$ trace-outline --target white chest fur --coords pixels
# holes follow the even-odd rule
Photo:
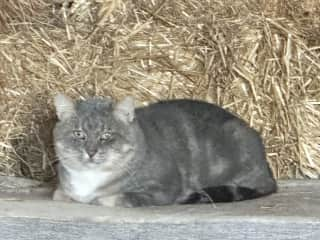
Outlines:
[[[71,186],[71,194],[73,199],[82,202],[89,202],[96,198],[98,195],[98,188],[106,184],[111,177],[111,173],[110,172],[93,169],[90,169],[81,171],[77,171],[69,169],[68,170],[70,179],[69,179]]]

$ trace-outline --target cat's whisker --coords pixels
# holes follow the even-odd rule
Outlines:
[[[217,207],[213,199],[206,191],[202,189],[201,191],[198,191],[198,193],[203,195],[210,201],[210,205],[214,208],[218,208]]]

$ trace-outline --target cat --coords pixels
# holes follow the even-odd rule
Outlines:
[[[145,107],[135,108],[134,99],[129,96],[116,104],[111,98],[93,98],[75,101],[64,95],[58,94],[54,101],[58,119],[54,131],[54,140],[56,153],[59,160],[58,169],[59,184],[53,196],[54,200],[73,201],[108,206],[133,207],[146,206],[237,201],[255,198],[276,192],[277,186],[271,170],[266,160],[264,146],[258,133],[247,125],[244,121],[220,107],[205,102],[185,99],[162,101]]]

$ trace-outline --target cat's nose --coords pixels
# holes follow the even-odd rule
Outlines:
[[[97,153],[97,149],[90,149],[86,151],[89,157],[92,158],[93,158],[96,153]]]

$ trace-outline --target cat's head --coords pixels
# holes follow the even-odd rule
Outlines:
[[[109,98],[93,98],[86,100],[80,100],[75,102],[65,95],[59,94],[55,97],[56,114],[59,120],[54,130],[54,139],[56,152],[61,164],[67,167],[79,169],[82,168],[94,168],[98,167],[107,168],[115,168],[127,164],[126,161],[130,161],[130,158],[135,150],[137,139],[136,131],[137,125],[135,118],[134,100],[128,97],[116,104]]]

